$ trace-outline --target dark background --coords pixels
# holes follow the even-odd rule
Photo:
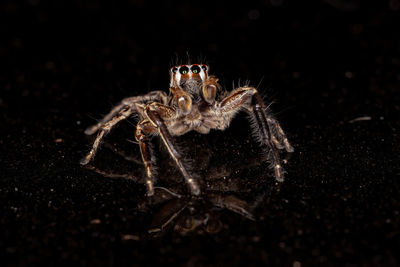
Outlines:
[[[400,1],[388,0],[372,5],[360,1],[330,0],[309,2],[276,0],[234,2],[180,1],[131,1],[104,4],[99,1],[6,1],[1,3],[0,24],[0,199],[1,213],[0,256],[12,265],[74,264],[85,265],[145,265],[153,263],[192,265],[272,264],[282,266],[318,265],[337,266],[394,266],[399,263],[400,231],[399,130]],[[272,108],[296,150],[286,166],[287,178],[279,192],[270,186],[271,198],[260,206],[262,218],[254,222],[231,212],[226,212],[225,228],[217,234],[195,233],[183,236],[169,228],[161,237],[149,237],[145,233],[153,214],[138,211],[137,204],[146,192],[144,186],[130,181],[106,179],[79,166],[79,159],[88,151],[91,141],[82,132],[124,97],[168,88],[168,70],[173,64],[187,60],[187,54],[195,61],[207,62],[227,90],[248,80],[266,96],[267,101],[276,101]],[[230,140],[249,140],[246,121],[240,116],[225,133],[212,133],[205,138],[219,138],[226,151],[231,149]],[[104,158],[114,159],[111,151],[101,150]],[[133,135],[134,126],[124,128]],[[122,139],[120,145],[134,146]],[[123,235],[135,236],[130,240],[124,240]],[[265,165],[262,172],[270,172]],[[220,163],[230,166],[228,160]]]

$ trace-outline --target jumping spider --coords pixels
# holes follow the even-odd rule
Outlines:
[[[206,64],[185,65],[175,66],[170,69],[170,95],[162,91],[153,91],[144,95],[125,98],[102,119],[96,124],[85,130],[85,134],[90,135],[99,132],[90,151],[81,161],[81,165],[87,165],[94,157],[101,141],[108,132],[119,122],[137,114],[140,120],[136,128],[135,137],[139,145],[146,172],[146,180],[148,195],[152,196],[154,192],[153,180],[154,176],[153,166],[154,162],[150,145],[151,137],[158,134],[181,172],[193,195],[199,195],[201,191],[199,186],[193,175],[184,164],[182,155],[177,148],[173,136],[179,136],[193,130],[203,134],[209,133],[210,129],[225,130],[235,115],[242,110],[249,114],[254,136],[263,148],[274,172],[277,181],[284,181],[284,173],[279,156],[279,150],[284,149],[288,152],[294,151],[278,122],[272,115],[268,107],[264,103],[260,94],[256,88],[248,86],[240,87],[229,93],[222,90],[216,77],[208,74],[209,68]]]

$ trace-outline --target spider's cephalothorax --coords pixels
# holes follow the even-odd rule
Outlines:
[[[249,113],[254,135],[265,151],[273,170],[277,181],[283,181],[284,175],[278,151],[284,149],[288,152],[294,152],[277,120],[273,117],[268,107],[264,103],[256,88],[248,86],[238,88],[229,93],[221,93],[221,97],[217,99],[217,93],[221,88],[216,77],[208,74],[209,66],[202,64],[193,64],[191,65],[182,65],[171,68],[170,95],[162,91],[153,91],[145,95],[125,98],[107,115],[95,125],[87,129],[85,133],[90,135],[98,131],[98,134],[89,153],[81,161],[82,166],[88,164],[94,157],[102,139],[117,123],[135,114],[139,116],[140,120],[136,128],[135,138],[138,142],[145,167],[147,180],[148,195],[154,195],[153,180],[154,176],[152,156],[150,148],[151,137],[156,134],[160,136],[169,153],[176,163],[191,190],[192,194],[199,195],[201,191],[198,184],[193,175],[187,168],[183,162],[183,158],[174,141],[173,136],[181,135],[193,130],[201,133],[206,134],[212,129],[224,130],[228,127],[235,114],[242,110]]]

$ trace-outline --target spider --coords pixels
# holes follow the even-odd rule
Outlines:
[[[94,158],[102,140],[109,131],[119,122],[137,114],[139,118],[135,133],[135,138],[138,142],[146,174],[147,196],[155,195],[153,181],[155,177],[154,160],[151,149],[151,137],[158,134],[183,176],[193,195],[200,195],[201,191],[193,173],[188,169],[183,156],[177,146],[173,136],[179,136],[193,130],[203,134],[208,134],[211,129],[223,130],[227,128],[236,114],[242,110],[248,113],[254,137],[259,142],[266,154],[271,168],[274,172],[275,179],[281,183],[284,179],[284,173],[278,151],[284,149],[288,152],[294,151],[277,120],[273,117],[268,106],[264,103],[262,97],[255,87],[246,86],[237,88],[228,93],[222,89],[216,76],[209,74],[209,65],[201,64],[187,64],[171,67],[170,72],[170,87],[168,96],[164,91],[153,91],[144,95],[125,98],[117,105],[102,119],[96,124],[86,129],[84,134],[91,135],[98,132],[90,151],[81,161],[81,165],[86,165]]]

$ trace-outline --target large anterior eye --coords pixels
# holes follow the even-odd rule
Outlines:
[[[197,65],[195,65],[191,67],[191,69],[192,73],[196,74],[200,72],[201,70],[199,66]]]
[[[184,66],[180,68],[179,71],[181,74],[187,74],[189,70],[189,68],[185,66]]]

